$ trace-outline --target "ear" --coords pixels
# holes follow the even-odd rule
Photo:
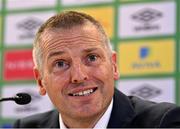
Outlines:
[[[33,68],[34,75],[36,80],[39,87],[39,91],[40,95],[44,96],[45,94],[46,96],[46,89],[44,84],[43,84],[41,72],[36,68]]]
[[[114,74],[114,79],[117,80],[119,79],[119,75],[117,63],[117,55],[115,51],[113,51],[111,59],[112,59],[113,70]]]

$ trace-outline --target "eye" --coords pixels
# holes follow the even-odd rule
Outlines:
[[[59,60],[55,62],[55,67],[58,68],[63,68],[61,69],[65,68],[64,69],[69,67],[69,66],[68,62],[67,62],[63,60]]]
[[[92,55],[88,55],[88,62],[93,62],[97,60],[97,56],[93,54]]]
[[[90,65],[95,66],[96,66],[100,64],[101,60],[101,56],[100,56],[97,54],[88,54],[86,57],[85,61],[86,65],[92,66]]]

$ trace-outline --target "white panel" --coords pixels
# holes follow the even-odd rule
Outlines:
[[[80,5],[93,4],[102,3],[106,3],[114,1],[115,0],[60,0],[62,5],[68,6],[69,5]]]
[[[175,83],[174,79],[169,78],[165,78],[163,79],[140,79],[134,80],[136,79],[128,80],[119,80],[118,85],[118,89],[127,95],[132,95],[140,97],[144,99],[145,99],[157,102],[170,102],[175,103]]]
[[[28,13],[12,14],[7,16],[6,18],[5,35],[5,45],[9,46],[16,45],[23,45],[32,44],[32,43],[34,39],[35,34],[42,23],[46,20],[51,16],[55,14],[55,12],[37,12],[35,13]]]
[[[23,85],[7,85],[2,88],[2,97],[10,97],[14,96],[18,93],[23,92],[29,93],[31,95],[32,99],[32,100],[29,104],[25,105],[19,105],[12,101],[8,101],[1,103],[2,107],[2,118],[19,118],[23,117],[37,113],[44,112],[53,109],[52,103],[50,101],[48,97],[49,96],[40,96],[38,91],[38,87],[32,84],[33,85],[27,84]]]
[[[168,35],[173,34],[175,33],[176,23],[176,6],[174,1],[169,1],[171,2],[165,2],[147,3],[143,3],[127,5],[123,5],[119,7],[119,17],[118,15],[119,22],[118,33],[119,37],[123,38],[136,37],[150,36],[161,35]]]
[[[54,5],[54,8],[56,4],[56,0],[7,0],[7,9],[25,9],[29,8],[44,7],[53,7]]]
[[[2,0],[0,0],[0,12],[2,9]]]

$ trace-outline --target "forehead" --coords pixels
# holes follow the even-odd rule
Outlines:
[[[92,37],[91,38],[93,37],[97,39],[102,40],[103,34],[95,27],[96,26],[90,23],[87,23],[83,25],[78,25],[73,27],[64,29],[65,28],[54,28],[48,29],[43,32],[41,36],[42,39],[47,39],[47,37],[51,39],[55,37],[65,38],[69,38],[70,39],[74,37],[82,36],[86,36],[87,38],[90,37],[88,38]]]
[[[96,27],[90,24],[87,25],[80,26],[76,26],[69,29],[55,29],[47,30],[42,34],[41,39],[41,47],[44,49],[54,49],[58,48],[58,49],[74,47],[82,48],[83,47],[99,46],[99,45],[104,46],[105,42],[103,36]]]

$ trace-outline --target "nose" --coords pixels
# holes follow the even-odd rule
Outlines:
[[[71,68],[71,82],[74,83],[81,83],[88,79],[88,76],[86,71],[85,66],[82,65],[84,64],[78,63],[74,64]]]

